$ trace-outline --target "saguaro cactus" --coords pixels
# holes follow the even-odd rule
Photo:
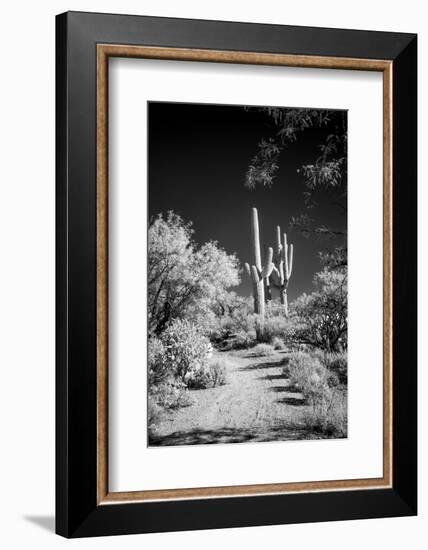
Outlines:
[[[251,279],[253,286],[254,309],[255,313],[259,314],[262,320],[263,320],[265,312],[265,286],[269,285],[268,280],[274,268],[273,261],[273,250],[271,247],[267,248],[264,266],[262,266],[260,244],[258,213],[256,208],[252,208],[251,224],[252,246],[254,257],[254,263],[250,266],[247,262],[245,266],[247,273]]]
[[[288,303],[287,290],[289,281],[292,273],[293,263],[293,255],[294,249],[293,244],[288,245],[286,232],[282,234],[282,242],[281,239],[281,231],[280,226],[277,226],[276,243],[276,254],[274,272],[276,279],[276,285],[280,292],[280,300],[284,307],[285,315],[288,316]]]
[[[281,235],[281,228],[277,225],[275,255],[272,247],[265,247],[265,252],[264,265],[262,265],[260,246],[258,215],[257,208],[252,208],[251,224],[252,246],[254,257],[254,264],[245,264],[246,271],[252,282],[253,288],[254,307],[255,313],[260,315],[262,323],[265,315],[265,301],[272,299],[272,285],[279,290],[281,303],[283,304],[285,316],[288,316],[288,305],[287,290],[293,267],[293,244],[288,245],[286,232]]]

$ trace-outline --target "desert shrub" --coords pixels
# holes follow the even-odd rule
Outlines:
[[[148,423],[149,433],[154,433],[156,429],[156,425],[166,410],[174,410],[183,407],[190,406],[193,402],[189,392],[183,383],[173,379],[167,381],[160,384],[149,386],[148,404],[147,408],[148,414]]]
[[[263,325],[262,338],[264,342],[271,342],[276,337],[283,339],[287,339],[289,331],[289,323],[287,319],[283,316],[276,317],[267,317],[265,320]]]
[[[262,324],[257,315],[255,318],[255,328],[257,332],[257,338],[260,343],[271,343],[275,338],[279,338],[282,340],[287,342],[292,339],[293,330],[293,321],[289,318],[285,317],[283,306],[277,300],[273,300],[266,305],[266,315]]]
[[[255,346],[252,350],[252,354],[255,356],[261,356],[259,357],[269,356],[273,354],[274,352],[274,348],[271,344],[260,343]]]
[[[338,377],[340,384],[347,385],[347,353],[330,353],[325,355],[324,361],[327,368]]]
[[[318,401],[328,399],[331,393],[327,381],[327,376],[328,372],[317,356],[306,353],[298,352],[292,354],[288,360],[288,364],[284,367],[283,371],[289,378],[292,385],[297,389],[299,389],[306,399],[313,404]]]
[[[288,362],[283,371],[290,379],[290,383],[300,391],[311,406],[305,418],[305,425],[314,432],[326,435],[330,437],[346,437],[347,425],[346,392],[339,390],[339,377],[333,372],[328,370],[323,363],[324,354],[317,352],[306,353],[302,352],[297,352],[290,355]]]
[[[172,410],[191,405],[193,401],[188,391],[184,381],[176,377],[177,371],[177,364],[174,357],[179,357],[179,352],[174,356],[161,339],[153,337],[149,339],[148,348],[148,425],[151,430],[165,410]]]
[[[177,380],[170,380],[158,385],[154,385],[149,388],[149,410],[151,406],[156,414],[156,407],[159,408],[158,412],[164,409],[170,409],[172,410],[192,404],[192,399],[184,383]],[[149,411],[149,417],[150,415],[150,409]]]
[[[277,336],[276,336],[272,339],[271,343],[275,350],[283,350],[287,348],[283,339]]]
[[[194,325],[198,326],[199,332],[210,339],[210,340],[215,341],[222,336],[222,332],[219,320],[216,314],[210,307],[209,302],[206,303],[201,299],[196,306],[187,309],[183,318],[191,319]]]
[[[148,339],[148,380],[150,386],[159,384],[167,379],[172,373],[171,367],[166,360],[165,348],[162,342],[159,338],[154,337]]]
[[[204,389],[224,385],[226,382],[226,370],[224,361],[219,359],[213,359],[206,367],[197,371],[191,381],[189,381],[189,387],[196,389]]]
[[[313,377],[318,380],[325,378],[326,370],[317,356],[302,352],[294,352],[288,356],[288,363],[284,368],[284,374],[290,377],[290,382],[299,389],[303,389]]]
[[[207,337],[203,335],[197,326],[188,320],[183,320],[177,319],[162,333],[162,342],[165,350],[164,359],[168,366],[168,370],[186,385],[190,385],[197,372],[206,366],[212,354],[213,350],[212,346]]]
[[[226,313],[219,312],[217,330],[210,334],[211,339],[220,345],[233,338],[238,334],[242,336],[246,334],[253,340],[256,332],[256,323],[258,316],[253,313],[252,306],[249,299],[245,299],[242,297],[238,297],[233,300],[233,305],[222,309]]]
[[[327,375],[327,376],[326,380],[329,388],[335,388],[339,386],[340,385],[340,381],[338,376],[337,374],[333,372],[329,372]]]
[[[246,334],[251,335],[255,334],[255,322],[256,316],[253,311],[253,305],[251,297],[243,297],[238,295],[232,290],[223,290],[215,295],[215,297],[202,297],[192,306],[187,308],[182,318],[192,319],[192,322],[199,327],[201,332],[210,339],[210,341],[218,347],[235,347],[235,336]],[[242,349],[246,343],[244,340]],[[236,344],[239,346],[238,339]]]
[[[215,359],[210,362],[209,367],[209,372],[211,383],[210,387],[214,387],[218,386],[225,385],[227,380],[225,361],[220,359]]]
[[[256,338],[255,332],[248,332],[241,330],[235,334],[230,335],[222,342],[224,350],[238,350],[247,349],[253,346],[255,342]]]
[[[332,438],[342,438],[347,437],[347,400],[345,392],[335,390],[331,392],[330,398],[325,400],[320,400],[316,402],[311,411],[310,410],[303,419],[307,428],[316,433],[322,434]]]
[[[315,291],[309,295],[303,294],[293,302],[293,310],[295,321],[295,325],[293,333],[293,338],[296,342],[306,344],[314,348],[329,352],[339,352],[347,349],[347,281],[346,272],[325,270],[317,273],[314,278]]]
[[[153,426],[159,420],[161,415],[163,411],[162,407],[158,404],[155,397],[151,395],[149,395],[148,400],[148,426],[150,430]]]
[[[326,352],[323,351],[319,349],[314,348],[316,349],[309,347],[311,346],[304,346],[303,349],[304,352],[309,355],[313,358],[315,358],[321,362],[327,369],[329,367],[328,366],[326,362]]]
[[[241,330],[235,335],[234,342],[236,348],[239,349],[245,349],[250,347],[254,344],[256,336],[255,331],[249,331],[247,332],[243,330]]]

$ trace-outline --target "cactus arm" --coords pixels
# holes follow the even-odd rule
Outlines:
[[[251,268],[252,280],[254,284],[258,284],[260,282],[260,278],[258,270],[256,266],[252,264]]]
[[[284,263],[281,258],[278,268],[278,276],[279,282],[281,285],[284,279],[284,271],[283,266],[284,268]]]
[[[246,272],[249,277],[251,278],[251,269],[249,264],[247,263],[245,263],[244,266]]]
[[[289,264],[289,268],[287,274],[287,279],[290,279],[292,273],[293,263],[293,254],[294,248],[292,243],[290,246],[290,253]]]
[[[267,247],[267,252],[265,262],[261,275],[262,278],[268,278],[271,274],[274,266],[273,265],[273,248],[269,247],[268,249]]]
[[[282,247],[281,242],[281,230],[279,224],[276,229],[276,249],[278,261],[279,263],[279,258],[281,254]]]
[[[260,240],[259,237],[259,230],[258,213],[256,208],[252,208],[252,222],[251,226],[252,230],[252,240],[254,255],[254,259],[257,269],[261,272],[262,267],[261,262]]]
[[[271,262],[268,266],[265,267],[266,271],[264,277],[266,277],[268,280],[272,273],[274,266],[275,265]]]
[[[282,257],[284,266],[283,269],[283,274],[284,280],[286,280],[288,275],[288,251],[287,236],[285,232],[283,235],[283,240]]]

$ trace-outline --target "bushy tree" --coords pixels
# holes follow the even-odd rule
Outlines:
[[[346,159],[346,115],[344,111],[337,111],[321,109],[306,109],[267,107],[260,108],[248,108],[248,110],[256,110],[264,114],[271,123],[271,129],[270,136],[262,138],[258,145],[258,149],[247,171],[245,184],[250,189],[259,186],[270,187],[273,183],[279,167],[280,154],[310,128],[317,128],[325,131],[319,146],[320,155],[311,163],[303,165],[299,170],[304,178],[307,189],[307,200],[317,187],[324,187],[331,190],[340,186],[346,179],[347,164]]]
[[[239,273],[238,260],[234,254],[228,254],[212,240],[199,247],[193,240],[193,231],[190,223],[186,223],[176,213],[170,212],[166,216],[158,215],[150,225],[148,233],[148,317],[149,333],[159,335],[166,329],[173,319],[185,317],[187,312],[195,308],[210,310],[227,292],[228,288],[239,284]]]
[[[340,271],[330,271],[326,269],[314,276],[315,293],[301,295],[293,304],[295,326],[294,331],[294,340],[298,343],[305,344],[326,351],[335,352],[347,349],[347,279],[346,274]]]

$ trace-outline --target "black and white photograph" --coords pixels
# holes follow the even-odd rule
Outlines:
[[[148,408],[148,446],[171,446],[243,443],[347,438],[348,411],[347,202],[347,111],[330,109],[161,102],[148,102],[148,213],[147,244]]]

